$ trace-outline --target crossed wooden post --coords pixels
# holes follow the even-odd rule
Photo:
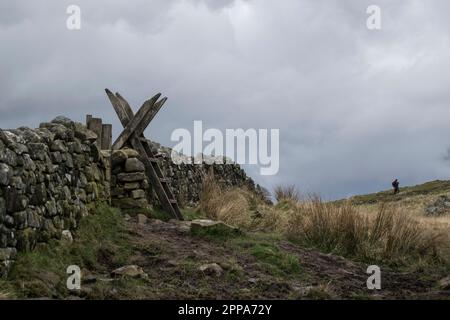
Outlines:
[[[112,148],[115,150],[121,149],[124,145],[129,144],[137,151],[138,151],[145,166],[149,182],[155,190],[159,200],[165,210],[175,218],[183,221],[183,217],[179,208],[178,203],[168,183],[170,181],[165,178],[152,151],[148,141],[145,137],[143,133],[146,128],[167,100],[166,96],[158,101],[161,95],[160,92],[143,104],[135,115],[128,103],[119,93],[113,94],[110,90],[105,89],[106,93],[124,128],[122,132],[114,143]]]

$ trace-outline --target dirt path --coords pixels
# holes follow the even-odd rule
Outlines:
[[[157,220],[149,220],[141,225],[133,218],[126,222],[134,252],[129,263],[141,266],[148,275],[147,284],[136,289],[133,298],[168,299],[184,298],[189,299],[294,299],[317,298],[379,298],[383,299],[428,298],[448,298],[450,293],[433,289],[439,277],[429,276],[425,281],[422,274],[397,273],[382,267],[382,290],[371,291],[366,288],[367,275],[365,266],[340,257],[300,248],[286,241],[277,241],[276,245],[281,251],[297,258],[302,269],[298,274],[281,274],[274,272],[245,250],[238,250],[231,244],[190,235],[188,222],[164,222]],[[220,275],[206,273],[199,270],[200,265],[216,263],[224,270]]]

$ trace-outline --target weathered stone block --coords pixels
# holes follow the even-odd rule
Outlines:
[[[18,159],[17,154],[13,151],[7,148],[2,152],[0,154],[0,161],[5,163],[9,165],[14,167],[18,165]]]
[[[87,141],[88,142],[93,142],[97,140],[97,135],[92,131],[87,129],[87,127],[86,127],[80,123],[75,123],[75,137],[79,139],[83,142]]]
[[[133,182],[131,183],[125,183],[123,187],[124,190],[132,190],[139,189],[141,185],[141,183],[137,182]]]
[[[128,157],[126,153],[122,150],[115,150],[112,152],[111,159],[111,163],[113,167],[115,167],[122,164],[126,161]]]
[[[41,226],[42,217],[40,216],[39,212],[36,211],[36,209],[32,210],[33,209],[28,209],[27,212],[27,219],[28,227],[39,229]]]
[[[144,190],[140,189],[136,190],[133,190],[131,193],[133,199],[138,199],[147,197],[146,196],[146,194]]]
[[[123,148],[125,149],[121,149],[127,156],[129,158],[137,158],[139,157],[139,153],[136,150],[128,148]]]
[[[34,162],[28,154],[24,154],[23,156],[22,154],[23,161],[23,165],[24,169],[32,171],[34,171],[36,170],[36,166]]]
[[[136,209],[149,208],[149,205],[146,199],[137,199],[127,198],[123,198],[121,199],[112,199],[112,205],[115,207],[123,209]]]
[[[22,212],[17,212],[13,215],[15,223],[16,228],[20,230],[20,229],[24,229],[27,228],[28,225],[27,220],[27,213],[24,211],[20,211]]]
[[[52,120],[51,123],[59,124],[64,126],[70,129],[73,129],[75,122],[70,119],[66,117],[62,116],[58,116]]]
[[[145,174],[142,172],[137,172],[133,173],[121,173],[117,175],[117,179],[121,182],[134,182],[141,181],[145,179]]]
[[[7,164],[1,163],[0,164],[0,185],[2,185],[7,186],[13,174],[12,169]]]
[[[125,171],[128,172],[143,172],[145,171],[145,167],[143,163],[139,160],[136,158],[128,158],[125,163]]]
[[[5,199],[4,199],[0,197],[0,224],[2,223],[6,214],[6,206]]]
[[[35,160],[39,160],[44,161],[46,158],[46,154],[48,153],[48,149],[49,150],[47,145],[43,143],[29,143],[28,146],[31,159]]]
[[[46,211],[46,216],[48,216],[52,217],[58,214],[57,210],[56,203],[54,199],[50,199],[52,200],[47,201],[45,205]]]
[[[46,203],[47,201],[47,190],[45,184],[46,183],[40,183],[35,186],[35,193],[32,195],[30,203],[33,205],[42,205]]]

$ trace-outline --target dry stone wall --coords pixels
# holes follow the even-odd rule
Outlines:
[[[0,273],[3,273],[14,259],[18,250],[31,250],[39,243],[54,238],[60,238],[76,228],[81,218],[88,214],[88,205],[97,201],[109,201],[110,196],[108,159],[104,158],[95,143],[97,136],[82,125],[61,116],[49,123],[42,123],[37,130],[24,127],[13,130],[0,130]]]
[[[99,150],[96,134],[88,129],[82,124],[63,117],[58,117],[48,123],[42,123],[36,130],[25,127],[12,130],[0,130],[0,275],[5,273],[13,261],[18,251],[32,250],[37,244],[64,237],[71,238],[71,231],[77,228],[80,219],[89,214],[89,207],[99,202],[106,202],[123,209],[133,209],[148,208],[159,203],[149,183],[142,160],[137,152],[131,149],[124,149],[112,152]],[[151,147],[159,162],[160,166],[181,206],[194,206],[199,202],[204,176],[212,170],[215,176],[224,186],[245,186],[262,196],[264,192],[237,164],[217,165],[209,165],[175,164],[171,159],[171,150],[151,141]]]
[[[231,163],[229,164],[208,164],[207,157],[203,156],[204,160],[202,164],[188,164],[188,161],[183,161],[186,163],[176,164],[171,160],[172,149],[162,146],[155,142],[150,142],[153,153],[155,154],[161,168],[165,175],[169,179],[169,183],[177,199],[182,206],[188,206],[193,207],[198,203],[202,190],[202,185],[205,175],[212,171],[217,181],[221,184],[227,187],[238,186],[245,186],[250,190],[261,196],[264,200],[267,191],[252,180],[238,164]],[[181,155],[177,155],[186,158],[188,157]]]
[[[245,186],[256,193],[263,196],[264,190],[251,179],[239,165],[235,164],[216,164],[212,165],[204,163],[200,164],[175,164],[171,158],[171,149],[150,141],[150,145],[162,171],[169,184],[181,207],[193,207],[197,205],[199,201],[203,186],[203,181],[206,175],[211,171],[219,183],[225,186]],[[113,151],[111,155],[112,174],[111,185],[112,204],[117,207],[124,209],[130,209],[147,208],[159,204],[157,198],[150,185],[145,174],[145,168],[138,153],[134,150],[125,148],[121,150]]]

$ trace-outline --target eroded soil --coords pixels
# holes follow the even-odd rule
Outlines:
[[[128,262],[142,267],[146,274],[146,278],[134,279],[110,279],[108,275],[103,275],[92,273],[81,294],[84,298],[97,298],[170,299],[445,299],[450,297],[450,291],[438,290],[437,281],[443,276],[415,273],[401,273],[382,266],[382,290],[368,290],[366,284],[368,276],[366,272],[367,265],[356,263],[344,258],[301,248],[281,239],[248,234],[235,239],[215,239],[191,235],[188,222],[149,220],[145,223],[138,223],[134,217],[125,222],[134,252]],[[211,274],[200,271],[199,266],[213,263],[219,264],[223,271],[219,274]],[[262,256],[254,253],[255,246],[263,247],[267,244],[269,246]],[[278,259],[287,259],[288,264],[279,263]],[[108,253],[103,263],[108,264]],[[270,257],[272,251],[277,253]]]

